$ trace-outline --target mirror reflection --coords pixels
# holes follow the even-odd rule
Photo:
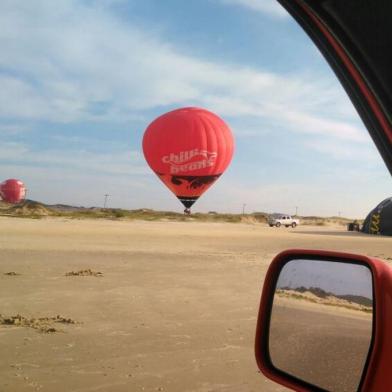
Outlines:
[[[278,279],[272,308],[269,341],[270,358],[276,368],[321,388],[331,391],[357,391],[370,347],[372,335],[373,293],[372,274],[367,266],[333,261],[297,259],[289,261],[283,268]]]

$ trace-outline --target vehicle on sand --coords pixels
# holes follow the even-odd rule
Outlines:
[[[299,219],[293,218],[292,216],[283,214],[273,214],[268,217],[268,223],[270,227],[276,227],[285,226],[286,228],[290,227],[295,228],[300,223]]]

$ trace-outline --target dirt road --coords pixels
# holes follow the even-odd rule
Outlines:
[[[183,222],[143,222],[0,218],[0,314],[7,318],[19,314],[25,318],[0,327],[0,391],[8,392],[15,391],[175,391],[281,391],[285,389],[265,379],[256,368],[253,351],[256,316],[263,279],[270,260],[280,250],[293,247],[336,249],[391,258],[391,238],[368,237],[334,228],[277,229],[256,225]],[[82,270],[103,274],[83,276],[65,276]],[[56,322],[57,315],[65,319],[73,322]]]

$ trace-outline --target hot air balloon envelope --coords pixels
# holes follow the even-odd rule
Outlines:
[[[15,204],[21,202],[25,197],[26,193],[26,189],[24,184],[20,180],[14,179],[8,179],[0,184],[0,195],[3,200],[9,203],[13,203]]]
[[[226,123],[212,112],[199,108],[182,108],[167,113],[157,118],[147,127],[143,139],[143,149],[146,160],[151,168],[183,204],[186,208],[190,208],[197,199],[218,179],[228,166],[232,158],[234,147],[234,142],[232,134]]]

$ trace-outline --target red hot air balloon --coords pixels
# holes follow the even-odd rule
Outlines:
[[[8,179],[0,184],[0,195],[3,200],[9,203],[13,203],[15,204],[21,202],[25,197],[26,193],[26,189],[24,184],[20,180],[14,179]]]
[[[146,161],[152,169],[165,184],[177,197],[186,208],[185,212],[189,214],[190,208],[201,195],[219,178],[228,166],[232,158],[234,147],[234,142],[232,134],[226,123],[215,114],[204,109],[191,107],[174,110],[162,115],[153,121],[146,129],[143,139],[143,149]]]

